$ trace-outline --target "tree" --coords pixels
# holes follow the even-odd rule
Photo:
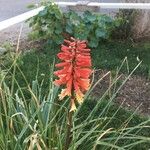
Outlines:
[[[133,22],[132,31],[132,35],[133,39],[149,38],[150,36],[150,10],[134,10],[136,11]],[[144,3],[148,2],[146,3],[150,2],[149,0],[123,0],[124,2],[137,3]]]

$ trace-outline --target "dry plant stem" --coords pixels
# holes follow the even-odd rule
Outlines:
[[[111,91],[112,79],[112,73],[110,71],[110,74],[109,79],[110,77],[109,84],[109,97],[111,97]]]
[[[73,112],[69,110],[68,111],[68,119],[67,128],[67,132],[66,137],[65,146],[64,150],[68,150],[69,148],[69,146],[71,142],[72,136],[71,135],[72,121],[72,116]]]
[[[21,35],[22,31],[23,25],[21,25],[19,34],[17,42],[16,53],[14,63],[13,73],[12,80],[12,84],[11,82],[12,85],[11,90],[11,94],[13,94],[14,88],[15,72],[16,72],[16,63],[18,56],[19,48]]]

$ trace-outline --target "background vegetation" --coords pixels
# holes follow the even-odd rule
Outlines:
[[[128,67],[123,64],[121,71],[128,74],[125,80],[121,82],[111,96],[108,96],[109,89],[107,89],[102,97],[96,97],[90,96],[91,91],[87,92],[85,98],[84,102],[73,115],[72,139],[69,150],[92,150],[96,150],[100,149],[105,150],[109,149],[113,150],[117,149],[122,150],[128,149],[135,150],[146,150],[150,148],[150,119],[139,115],[135,112],[124,109],[121,105],[118,105],[113,102],[119,90],[131,76],[133,74],[132,70],[136,67],[139,62],[142,61],[142,63],[134,73],[148,77],[150,74],[150,70],[149,51],[150,47],[149,43],[135,43],[132,41],[121,41],[113,40],[112,35],[115,26],[119,27],[120,21],[111,18],[105,15],[101,15],[85,12],[82,17],[81,17],[74,12],[62,13],[56,5],[48,4],[46,9],[41,12],[30,21],[33,31],[30,37],[40,40],[44,40],[45,44],[41,45],[40,49],[34,49],[27,51],[24,53],[16,53],[8,52],[0,57],[1,64],[0,65],[0,149],[12,150],[33,149],[54,149],[63,150],[66,135],[68,108],[69,99],[64,99],[64,101],[59,101],[58,98],[59,87],[55,87],[53,84],[53,78],[54,63],[58,61],[56,55],[64,38],[74,36],[77,38],[89,40],[89,47],[95,47],[91,49],[93,68],[99,69],[113,70],[115,74],[118,74],[117,69],[120,65],[125,57],[128,57]],[[118,81],[115,77],[111,86],[112,86],[118,82]],[[6,48],[12,50],[10,46],[6,45]]]
[[[36,16],[29,20],[30,22],[30,27],[32,27],[33,31],[30,35],[31,40],[32,39],[46,39],[51,44],[60,44],[62,43],[64,38],[69,38],[70,36],[81,39],[82,40],[88,40],[89,42],[89,46],[92,47],[97,47],[100,41],[102,41],[110,38],[112,32],[115,27],[119,26],[120,19],[112,19],[111,17],[97,13],[92,13],[88,11],[84,12],[82,16],[77,13],[73,11],[66,12],[62,12],[58,7],[58,6],[54,4],[49,3],[45,6],[47,7]]]

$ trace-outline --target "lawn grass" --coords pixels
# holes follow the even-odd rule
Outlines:
[[[145,48],[142,43],[142,45],[134,45],[130,43],[126,44],[121,42],[109,42],[109,44],[105,43],[101,45],[96,49],[92,49],[92,56],[94,67],[98,69],[100,68],[107,69],[116,70],[117,66],[118,68],[123,60],[127,55],[129,63],[129,67],[133,69],[137,65],[138,61],[137,60],[137,55],[143,63],[136,72],[137,74],[148,75],[149,65],[150,67],[149,55],[148,51],[150,50],[149,45],[145,45]],[[17,64],[22,72],[26,78],[27,82],[31,85],[33,80],[38,79],[39,83],[43,82],[43,95],[47,93],[50,77],[50,65],[52,65],[54,60],[57,62],[56,53],[58,52],[59,48],[54,49],[46,47],[39,51],[33,50],[24,54],[21,54],[19,59],[17,60]],[[126,124],[129,128],[137,125],[147,119],[138,115],[131,115],[134,113],[127,110],[120,108],[112,120],[107,126],[107,128],[113,128],[118,129],[125,124],[128,118],[132,117],[130,121]],[[84,103],[83,108],[79,114],[81,121],[85,119],[87,114],[91,113],[93,106],[94,108],[98,100],[89,100]],[[27,88],[27,84],[24,79],[24,78],[18,69],[16,69],[15,78],[23,89]],[[107,112],[107,117],[112,117],[114,113],[118,110],[119,106],[112,102]],[[137,134],[146,137],[150,137],[150,128],[144,128],[139,131],[137,129]],[[99,113],[103,111],[103,108],[108,104],[108,100],[104,100],[99,107],[95,114],[95,118],[99,117]],[[137,147],[134,147],[133,150],[145,150],[150,148],[150,144],[141,144]],[[12,77],[11,72],[7,77],[7,83],[11,86]],[[7,62],[5,66],[1,65],[3,69],[6,69],[12,64]],[[130,143],[133,141],[128,141],[122,140],[124,141],[117,141],[121,144]],[[25,90],[27,99],[31,95]],[[124,67],[123,72],[126,72],[126,67]],[[17,89],[17,85],[15,88]]]
[[[142,62],[142,63],[135,72],[135,74],[147,76],[148,77],[150,73],[150,44],[146,43],[148,42],[142,43],[137,43],[118,41],[113,41],[108,43],[102,44],[100,44],[99,47],[93,50],[92,51],[93,65],[97,68],[112,70],[116,70],[117,67],[120,66],[121,63],[126,56],[127,58],[130,72],[141,60]],[[121,71],[127,73],[127,66],[124,66]]]

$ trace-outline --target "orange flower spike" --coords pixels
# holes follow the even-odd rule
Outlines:
[[[71,40],[64,40],[64,44],[61,45],[61,53],[60,51],[57,55],[58,57],[62,62],[55,65],[57,67],[62,69],[59,70],[54,72],[55,75],[58,76],[59,79],[54,81],[54,84],[59,86],[63,85],[67,86],[63,89],[62,89],[61,93],[59,96],[60,99],[62,99],[67,96],[71,97],[71,102],[70,100],[71,106],[70,111],[75,111],[76,109],[75,101],[76,102],[80,104],[83,102],[84,96],[84,92],[85,92],[89,89],[90,85],[90,80],[89,78],[92,72],[91,67],[91,62],[90,49],[87,48],[87,44],[86,41],[82,41],[71,38]]]

